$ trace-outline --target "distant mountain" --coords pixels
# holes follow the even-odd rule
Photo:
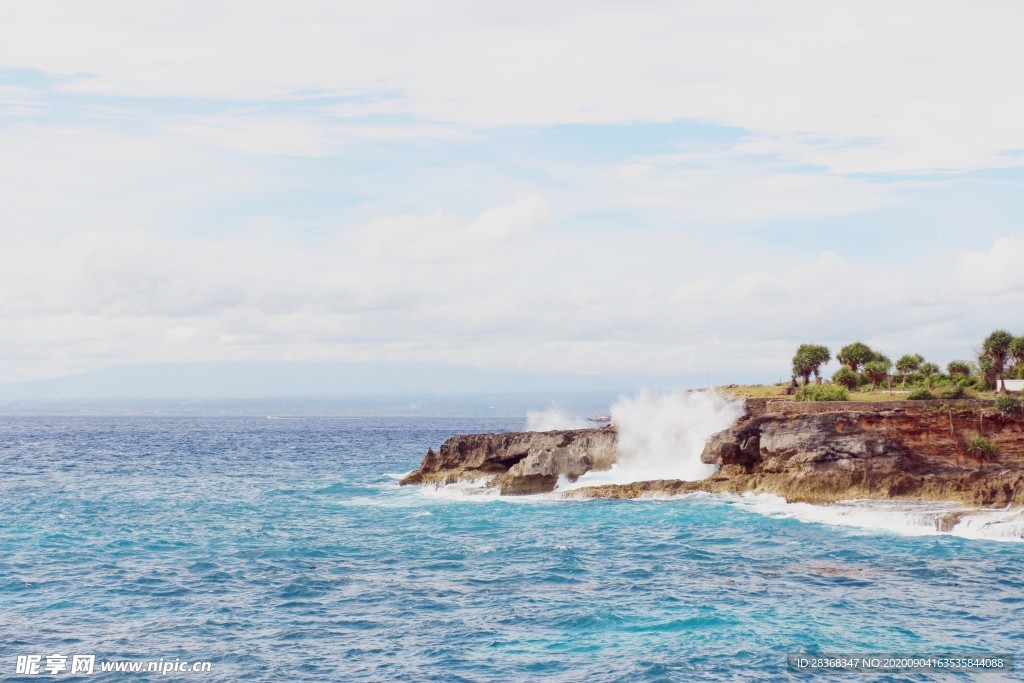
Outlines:
[[[409,394],[464,394],[532,392],[629,392],[641,387],[663,389],[702,385],[702,373],[658,377],[640,376],[550,374],[508,372],[438,364],[368,363],[240,362],[125,365],[74,375],[42,380],[0,385],[0,400],[221,399],[247,399]]]

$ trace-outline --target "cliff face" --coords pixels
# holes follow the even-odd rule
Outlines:
[[[615,461],[615,430],[606,427],[599,429],[564,430],[557,431],[469,435],[452,437],[443,444],[438,452],[429,449],[420,467],[400,481],[401,485],[430,483],[441,484],[454,483],[461,480],[490,479],[490,486],[498,487],[503,495],[545,493],[553,490],[560,474],[573,481],[589,470],[608,470]]]
[[[896,498],[958,501],[973,506],[1024,505],[1024,420],[995,413],[988,402],[797,403],[774,401],[750,401],[747,415],[732,427],[710,438],[702,455],[703,462],[721,465],[717,474],[698,482],[663,481],[581,489],[579,496],[635,497],[649,493],[670,494],[698,491],[743,493],[748,491],[778,494],[790,501],[821,502],[860,498]],[[969,451],[969,440],[982,435],[996,446],[996,454]]]
[[[791,501],[822,502],[860,498],[895,498],[957,501],[972,506],[1024,505],[1024,419],[997,414],[989,403],[980,401],[859,403],[799,403],[751,398],[745,416],[734,425],[710,438],[700,458],[706,463],[719,465],[719,472],[705,480],[690,482],[666,480],[583,488],[567,493],[574,497],[637,497],[647,494],[674,494],[698,491],[739,493],[751,491],[777,494]],[[445,483],[485,477],[505,495],[551,492],[561,474],[573,481],[588,470],[608,470],[616,459],[614,428],[603,429],[459,436],[447,440],[438,453],[429,450],[420,468],[402,480],[402,484]],[[993,442],[997,453],[971,452],[968,442],[979,435]]]

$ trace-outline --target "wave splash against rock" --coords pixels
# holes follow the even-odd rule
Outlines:
[[[678,424],[672,417],[654,419],[650,425],[666,427],[656,434],[634,432],[626,410],[618,427],[592,429],[457,436],[446,441],[439,452],[429,451],[420,468],[406,476],[402,484],[445,483],[484,477],[504,495],[551,492],[561,482],[576,482],[566,496],[632,498],[648,495],[673,495],[701,491],[720,493],[771,493],[791,502],[829,502],[854,499],[944,500],[983,508],[1024,505],[1024,419],[999,414],[983,401],[852,403],[801,403],[749,398],[744,405],[726,400],[715,406],[713,393],[693,392],[706,397],[684,402],[690,416]],[[972,453],[967,444],[980,434],[996,445],[996,454]],[[636,415],[652,416],[657,412],[638,398]],[[680,423],[691,425],[679,439],[667,438]],[[696,466],[709,467],[702,473],[695,470],[695,444],[704,443]],[[703,434],[693,424],[714,425],[720,420],[716,430]],[[697,421],[693,416],[709,406],[713,409]],[[692,476],[710,473],[706,478],[687,482]]]

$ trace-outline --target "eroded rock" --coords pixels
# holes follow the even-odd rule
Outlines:
[[[456,436],[447,440],[437,453],[429,449],[420,467],[401,480],[401,485],[433,483],[438,484],[486,478],[505,495],[521,495],[551,492],[559,477],[564,476],[572,481],[590,470],[608,470],[616,460],[615,431],[611,426],[598,429],[565,430]]]

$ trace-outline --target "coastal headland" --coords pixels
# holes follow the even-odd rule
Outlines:
[[[700,481],[658,480],[575,488],[562,494],[574,498],[632,498],[699,492],[776,494],[791,502],[822,503],[853,499],[947,500],[975,507],[1024,506],[1024,417],[995,410],[991,401],[976,400],[796,402],[772,398],[746,398],[744,415],[732,426],[711,436],[700,455],[701,462],[719,466],[716,473]],[[554,492],[560,478],[573,483],[586,472],[610,470],[618,458],[615,426],[597,429],[467,435],[449,438],[437,452],[429,450],[419,468],[405,477],[401,484],[449,484],[461,481],[477,481],[506,495]]]

